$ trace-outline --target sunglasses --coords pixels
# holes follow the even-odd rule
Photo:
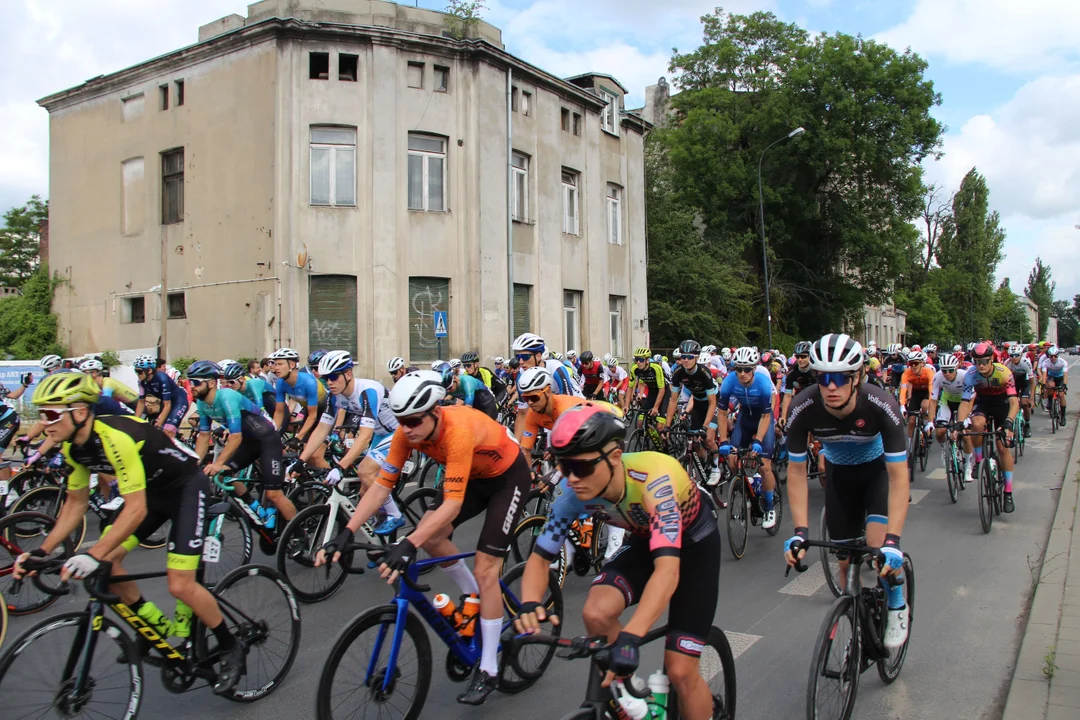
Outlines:
[[[219,381],[222,386],[229,387],[236,387],[240,385],[240,380],[229,380],[223,379]]]
[[[943,374],[954,374],[956,373],[956,369],[944,369],[942,370]]]
[[[644,363],[648,362],[648,358],[635,358],[635,363]]]
[[[908,364],[909,367],[914,367],[922,364],[922,361],[910,361]]]
[[[55,409],[39,409],[39,416],[43,425],[52,425],[62,420],[64,414],[72,412],[75,408],[66,408],[57,410]]]
[[[736,367],[734,371],[738,374],[751,374],[755,372],[755,367]]]
[[[339,372],[337,373],[333,373],[321,376],[322,379],[328,382],[335,382],[339,379],[343,377],[344,372]]]
[[[796,359],[807,359],[810,357],[809,354],[798,354],[800,355],[795,355]]]
[[[585,478],[591,476],[595,471],[597,465],[602,461],[606,460],[607,454],[602,452],[601,455],[591,460],[565,459],[558,460],[557,465],[560,471],[564,476],[568,476],[572,475],[579,478]]]
[[[398,418],[398,421],[401,426],[412,429],[421,425],[430,413],[423,413],[422,415],[403,418]]]
[[[817,380],[819,385],[823,387],[834,385],[838,387],[842,387],[852,380],[856,376],[856,372],[826,372],[818,375]]]
[[[993,363],[993,358],[976,358],[974,362],[978,365],[988,365]]]
[[[477,366],[477,364],[475,363],[464,363],[463,365],[465,369],[471,369]]]
[[[190,382],[193,388],[200,387],[205,384],[209,384],[210,382],[209,380],[191,379]]]
[[[544,396],[540,394],[533,394],[529,395],[525,395],[522,399],[529,404],[534,404],[538,403],[542,400]]]
[[[678,359],[683,360],[696,360],[697,356],[698,355],[688,354],[678,355]]]
[[[529,353],[530,354],[519,354],[515,355],[515,358],[520,361],[527,361],[533,358],[533,354]]]

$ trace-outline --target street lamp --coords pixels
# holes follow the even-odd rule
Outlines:
[[[761,237],[763,249],[763,266],[765,297],[767,317],[768,347],[772,349],[771,309],[767,257],[767,249],[765,232],[762,184],[762,163],[766,152],[774,146],[784,141],[795,137],[805,132],[805,128],[801,126],[767,146],[763,151],[759,159],[758,172],[760,223]]]

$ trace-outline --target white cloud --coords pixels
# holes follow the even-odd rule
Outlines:
[[[1008,239],[1006,243],[1006,256],[998,269],[998,278],[1009,277],[1013,292],[1024,293],[1029,273],[1034,266],[1036,257],[1040,257],[1043,263],[1050,266],[1053,281],[1056,282],[1055,299],[1063,299],[1071,302],[1074,295],[1080,293],[1080,233],[1067,218],[1053,221],[1033,221],[1024,217],[1003,217],[1003,224],[1008,230]]]
[[[955,63],[980,63],[1010,74],[1025,74],[1035,71],[1060,72],[1064,65],[1075,66],[1080,60],[1080,45],[1076,40],[1076,29],[1080,24],[1080,4],[1073,0],[917,0],[913,12],[903,23],[875,37],[897,48],[910,47],[921,54],[941,56]]]

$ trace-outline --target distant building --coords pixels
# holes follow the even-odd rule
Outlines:
[[[864,307],[862,327],[856,326],[855,331],[856,338],[865,346],[873,342],[880,348],[884,348],[894,343],[906,344],[906,323],[907,313],[896,308],[895,304],[891,302],[883,305]]]
[[[19,296],[23,295],[21,289],[13,287],[0,287],[0,297]]]

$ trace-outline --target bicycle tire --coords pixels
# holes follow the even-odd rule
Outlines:
[[[346,556],[341,557],[342,563],[332,563],[329,570],[314,567],[314,554],[322,547],[325,527],[330,511],[330,505],[316,505],[299,512],[286,526],[279,539],[276,557],[277,570],[286,578],[299,602],[310,604],[323,601],[335,593],[344,582],[347,572]],[[337,528],[342,528],[349,519],[343,510],[338,509]]]
[[[308,480],[296,484],[288,491],[287,496],[298,512],[308,507],[327,502],[332,492],[329,486],[320,481]]]
[[[62,676],[66,664],[57,661],[57,651],[74,653],[72,649],[85,634],[92,620],[88,611],[74,611],[45,618],[22,633],[0,657],[0,699],[6,712],[13,712],[15,717],[44,716],[59,701],[60,689],[69,679]],[[125,708],[127,718],[136,716],[145,693],[141,667],[135,645],[122,627],[108,616],[102,616],[97,635],[94,655],[90,661],[95,688],[80,711],[89,716],[88,706],[96,700],[109,707],[104,710],[97,710],[95,714],[106,717],[118,707]],[[43,697],[41,712],[26,711],[20,702],[35,697]],[[109,700],[108,690],[124,690],[124,687],[110,688],[110,681],[121,682],[126,676],[127,693],[116,693],[116,700]],[[70,642],[57,636],[66,631],[75,632]],[[21,658],[27,670],[12,671]],[[111,650],[117,651],[112,657],[102,657]],[[128,658],[127,662],[121,663],[119,658]],[[42,656],[34,663],[37,652]]]
[[[956,457],[956,448],[951,443],[946,446],[945,463],[947,486],[950,499],[954,505],[957,501],[957,487],[959,468]]]
[[[735,663],[730,644],[724,632],[714,624],[710,629],[706,642],[699,659],[699,673],[709,689],[713,699],[713,709],[712,720],[733,720],[736,715],[736,702],[737,696]],[[682,717],[679,711],[678,696],[673,685],[668,695],[666,717],[672,720],[678,720]],[[715,681],[719,675],[720,681]]]
[[[438,472],[439,464],[429,457],[420,468],[417,474],[417,488],[431,487],[438,490]]]
[[[9,571],[19,554],[37,549],[48,533],[46,528],[51,529],[55,524],[55,518],[41,513],[25,513],[8,515],[0,519],[0,569],[6,573],[0,579],[0,593],[6,594],[7,602],[4,608],[14,616],[20,616],[40,611],[54,604],[59,596],[46,593],[41,590],[32,582],[22,581],[16,593],[12,586],[16,581]],[[41,530],[34,533],[32,537],[24,538],[17,537],[14,529],[21,525],[28,528],[31,522],[41,526]],[[61,582],[57,574],[41,577],[39,581],[53,588]],[[63,557],[71,557],[77,548],[69,537],[64,544]]]
[[[728,504],[727,532],[729,541],[729,548],[732,554],[736,559],[740,559],[744,556],[749,532],[749,509],[746,494],[746,479],[737,474],[732,480],[729,493]]]
[[[533,514],[522,519],[515,528],[512,535],[510,547],[510,556],[515,564],[526,562],[529,558],[536,541],[547,522],[547,517]],[[568,571],[568,561],[565,543],[560,548],[558,558],[554,561],[555,567],[553,571],[561,588],[564,584]],[[580,548],[576,548],[576,552],[586,552]]]
[[[544,673],[554,657],[557,647],[536,645],[520,648],[518,662],[520,666],[522,654],[527,653],[529,657],[539,658],[535,663],[527,664],[525,675],[519,674],[502,654],[500,649],[498,685],[500,692],[507,694],[514,694],[520,692],[533,685]],[[553,573],[549,572],[548,592],[540,601],[549,614],[564,618],[564,608],[562,590]],[[512,592],[511,586],[524,577],[525,563],[520,563],[503,572],[502,583]],[[518,609],[504,590],[503,595],[503,606],[511,618],[517,615]],[[558,625],[551,625],[548,632],[555,637],[561,637],[563,624]],[[520,597],[520,591],[515,594]]]
[[[1058,425],[1057,399],[1055,395],[1050,401],[1048,410],[1051,418],[1051,424],[1052,434],[1056,433]]]
[[[360,659],[343,665],[342,661],[359,637],[368,630],[396,624],[397,607],[384,605],[370,609],[354,618],[338,636],[322,668],[317,686],[315,711],[317,720],[334,720],[334,681],[340,667],[349,670],[359,669],[361,673],[358,679],[343,682],[346,692],[353,694],[358,689],[364,690],[364,694],[369,696],[377,690],[381,693],[381,680],[386,677],[387,667],[376,668],[376,674],[366,683],[363,674],[371,663],[370,653],[360,655]],[[422,621],[410,610],[405,616],[404,634],[413,644],[417,658],[416,693],[404,713],[399,716],[401,720],[417,720],[423,709],[430,686],[432,670],[432,652],[429,638]],[[393,697],[398,688],[396,681],[390,684],[388,697]],[[343,711],[339,718],[356,717],[356,712]],[[405,648],[404,643],[399,651],[398,659],[400,663]],[[388,652],[390,643],[383,643],[382,652]],[[392,636],[393,630],[391,626],[385,635]],[[400,674],[400,666],[394,669]]]
[[[253,552],[252,532],[242,512],[230,502],[230,507],[218,520],[218,516],[211,517],[207,525],[207,537],[214,536],[221,544],[218,562],[202,561],[203,575],[202,584],[209,589],[213,587],[235,569],[248,564],[251,560]],[[211,498],[209,505],[221,502],[222,498]]]
[[[929,445],[924,432],[921,428],[917,428],[919,440],[919,450],[918,459],[920,468],[920,472],[925,473],[929,455]],[[917,422],[917,424],[922,422],[922,417]]]
[[[819,631],[814,650],[807,687],[807,701],[806,712],[808,718],[828,717],[840,720],[848,720],[851,716],[857,693],[861,667],[861,643],[859,622],[855,599],[848,595],[843,595],[835,600]],[[817,699],[818,691],[818,677],[823,675],[828,665],[830,653],[835,641],[836,631],[844,616],[849,617],[849,623],[851,628],[850,651],[840,664],[839,670],[834,673],[841,682],[841,695],[844,696],[838,712],[825,714],[818,711]],[[843,694],[843,682],[847,679],[847,692]]]
[[[36,488],[20,496],[11,506],[8,511],[8,516],[23,512],[38,512],[57,518],[63,503],[64,490],[59,486],[49,485]],[[87,522],[84,515],[80,525],[73,530],[70,536],[72,542],[76,548],[80,547],[85,538],[87,527]],[[14,532],[21,538],[26,538],[32,536],[17,527]]]
[[[909,556],[905,555],[903,563],[904,573],[904,584],[903,589],[908,610],[909,633],[905,644],[898,649],[894,656],[890,650],[890,657],[881,659],[876,663],[879,676],[884,683],[890,684],[896,680],[902,669],[910,644],[913,619],[915,590],[913,564]]]
[[[553,500],[553,491],[546,489],[534,488],[529,491],[523,507],[523,516],[538,515],[543,516],[547,515]]]
[[[915,469],[917,462],[917,458],[916,433],[919,428],[914,428],[909,434],[907,441],[907,461],[909,472],[909,482],[914,482],[915,476]]]
[[[993,480],[988,457],[980,463],[979,474],[979,510],[981,525],[984,533],[989,533],[992,527],[994,511]]]
[[[264,565],[247,565],[231,571],[215,587],[213,592],[230,631],[239,642],[245,642],[245,638],[255,637],[249,646],[246,664],[248,670],[235,689],[224,697],[235,702],[250,703],[265,697],[278,688],[290,670],[299,649],[302,627],[299,606],[287,581],[281,573]],[[210,659],[214,652],[208,644],[216,641],[211,631],[198,622],[198,631],[194,634],[197,657],[202,661]],[[284,613],[279,615],[279,619],[269,620],[261,609],[269,602],[277,604]],[[281,666],[266,677],[267,670],[276,662]],[[241,589],[247,590],[246,597],[240,593]],[[254,588],[256,578],[262,581]]]
[[[8,626],[8,611],[7,604],[2,592],[0,592],[0,647],[2,647],[5,639]]]
[[[837,551],[828,548],[820,547],[820,557],[827,584],[834,597],[840,597],[842,593],[839,576],[840,569]],[[823,540],[830,540],[826,522],[826,510],[823,506],[820,514],[819,529],[819,537]]]

